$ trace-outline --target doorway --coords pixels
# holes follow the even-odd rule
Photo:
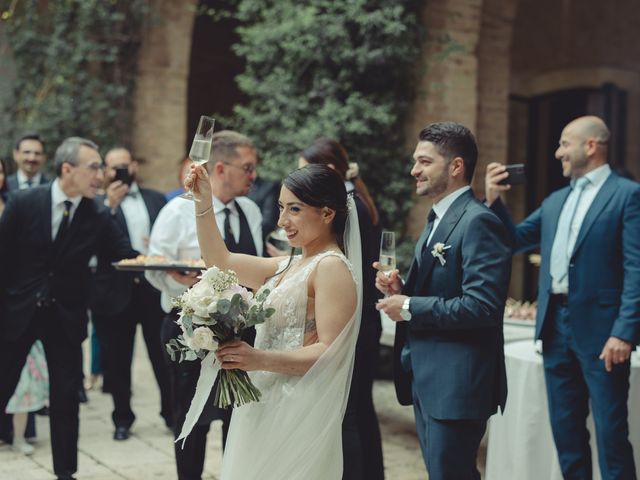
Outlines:
[[[217,12],[229,10],[231,2],[216,0],[199,0],[198,13],[194,19],[190,60],[187,101],[187,130],[185,151],[189,151],[192,139],[201,115],[210,115],[217,119],[215,130],[218,131],[226,127],[223,117],[230,118],[235,105],[243,102],[244,98],[234,78],[244,70],[244,62],[233,51],[231,46],[239,40],[235,30],[238,25],[236,20],[227,16],[219,18],[205,13],[209,11]]]
[[[602,118],[610,129],[609,160],[612,168],[624,174],[626,170],[624,166],[626,138],[626,92],[609,82],[598,88],[578,88],[553,92],[533,97],[511,96],[510,101],[510,129],[509,158],[521,158],[526,166],[527,184],[519,203],[525,206],[522,217],[534,211],[550,193],[569,184],[567,179],[563,177],[559,163],[555,157],[555,153],[562,130],[567,123],[582,115],[596,115]],[[537,267],[524,260],[522,280],[522,300],[534,300],[537,295],[538,272]]]

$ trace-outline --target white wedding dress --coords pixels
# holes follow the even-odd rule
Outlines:
[[[293,376],[261,371],[250,373],[251,379],[263,394],[261,400],[234,409],[222,465],[222,480],[340,480],[343,470],[341,426],[349,391],[360,319],[361,285],[354,274],[354,281],[358,287],[358,309],[341,333],[304,376]],[[271,290],[266,303],[277,310],[264,324],[256,326],[256,349],[290,351],[303,346],[307,313],[307,279],[322,259],[330,255],[340,257],[352,272],[361,272],[361,266],[351,265],[343,254],[329,251],[317,255],[299,269],[300,256],[294,258],[290,269],[279,284],[280,276],[273,277],[264,285]],[[289,260],[285,259],[278,270],[283,268]]]

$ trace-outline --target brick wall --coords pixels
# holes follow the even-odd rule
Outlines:
[[[140,54],[139,72],[134,100],[135,109],[134,116],[133,148],[135,156],[144,160],[139,176],[146,185],[164,191],[178,187],[178,161],[185,156],[186,134],[186,115],[187,85],[191,45],[191,38],[196,0],[176,2],[172,0],[155,0],[155,12],[146,30]]]

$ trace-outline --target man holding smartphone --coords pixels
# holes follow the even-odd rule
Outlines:
[[[592,478],[590,438],[586,423],[590,408],[594,419],[601,476],[607,479],[636,479],[636,473],[628,426],[628,400],[631,351],[640,340],[640,236],[640,185],[619,176],[611,170],[607,158],[610,133],[604,122],[594,115],[574,119],[563,129],[555,155],[562,167],[563,176],[570,179],[570,184],[550,194],[534,212],[515,226],[499,195],[511,187],[500,183],[511,175],[500,163],[489,163],[485,181],[487,202],[510,230],[515,244],[514,253],[540,248],[541,258],[539,278],[536,335],[543,343],[543,359],[550,421],[563,478]]]
[[[101,342],[104,383],[113,397],[114,407],[112,417],[115,427],[114,440],[126,440],[129,436],[129,430],[135,419],[130,403],[131,393],[131,368],[134,341],[137,324],[141,324],[148,353],[160,391],[162,416],[167,426],[171,425],[172,418],[171,411],[169,378],[164,359],[160,335],[163,313],[160,307],[160,292],[148,283],[142,272],[117,272],[107,260],[98,255],[98,266],[94,281],[91,305],[92,316],[97,335]],[[147,254],[151,228],[159,212],[166,203],[164,195],[156,191],[139,187],[136,181],[137,163],[127,149],[120,147],[109,150],[105,157],[106,196],[97,197],[96,201],[110,210],[113,220],[129,238],[133,248],[142,254]]]

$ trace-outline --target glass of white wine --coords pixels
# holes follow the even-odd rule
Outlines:
[[[382,272],[388,275],[394,270],[396,269],[396,260],[395,237],[395,233],[392,231],[382,231],[379,260]]]
[[[213,133],[215,120],[211,117],[205,116],[201,116],[199,122],[190,150],[189,156],[193,162],[199,165],[207,163],[210,157]],[[192,190],[188,190],[179,196],[183,198],[198,201],[193,194]]]

